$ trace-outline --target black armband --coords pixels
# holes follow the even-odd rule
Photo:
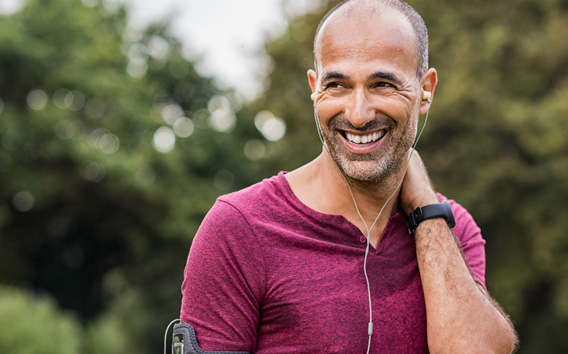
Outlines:
[[[173,333],[172,348],[172,354],[250,354],[249,352],[235,351],[205,351],[200,348],[198,344],[195,332],[192,326],[185,323],[181,322],[174,325]]]

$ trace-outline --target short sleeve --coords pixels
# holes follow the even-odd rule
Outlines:
[[[261,248],[247,221],[235,207],[219,199],[204,219],[192,243],[186,265],[182,287],[182,295],[181,320],[194,328],[199,346],[205,351],[241,351],[254,352],[256,345],[257,330],[260,318],[259,309],[263,297],[265,276]]]
[[[486,290],[485,275],[486,264],[485,251],[485,241],[482,236],[480,229],[468,211],[455,201],[449,200],[456,223],[453,231],[460,243],[463,254],[474,280],[482,285]]]

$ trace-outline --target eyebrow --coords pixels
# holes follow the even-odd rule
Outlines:
[[[331,71],[327,73],[322,77],[322,82],[326,82],[326,81],[335,79],[348,80],[350,77],[346,75],[339,72],[333,71]]]
[[[372,80],[381,79],[387,80],[399,85],[401,84],[401,82],[394,73],[378,71],[371,74],[367,77],[368,80]],[[339,79],[342,80],[349,80],[350,78],[349,76],[339,72],[335,71],[331,71],[327,73],[322,77],[322,82],[325,82],[329,80]]]
[[[401,82],[394,73],[387,72],[380,72],[380,71],[372,74],[368,76],[369,81],[370,80],[377,79],[384,79],[392,82],[400,86]]]

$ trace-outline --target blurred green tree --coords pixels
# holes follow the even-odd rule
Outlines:
[[[562,235],[568,220],[561,215],[568,193],[565,182],[568,177],[567,153],[568,141],[561,135],[568,125],[568,107],[564,98],[568,91],[568,72],[565,64],[568,60],[568,44],[562,33],[568,33],[568,7],[565,1],[555,0],[542,2],[524,1],[487,3],[476,1],[454,5],[447,3],[444,8],[457,7],[454,14],[439,11],[440,7],[418,4],[429,19],[432,41],[432,62],[441,72],[441,83],[431,125],[423,145],[431,159],[431,170],[441,188],[467,205],[479,222],[488,241],[488,285],[493,295],[503,304],[517,325],[522,341],[521,353],[565,353],[568,347],[562,335],[568,331],[568,290],[565,273],[568,268],[568,239]]]
[[[166,26],[158,24],[140,32],[127,27],[126,10],[110,2],[63,0],[45,1],[29,0],[20,12],[0,18],[0,283],[51,294],[62,308],[74,311],[85,328],[89,353],[123,352],[127,349],[141,353],[161,351],[162,334],[166,324],[179,313],[183,269],[192,235],[217,195],[251,183],[246,170],[244,146],[248,140],[262,138],[253,126],[237,124],[236,113],[242,105],[233,93],[216,90],[211,80],[197,74],[192,63],[183,57],[181,44],[168,33]]]
[[[81,335],[80,327],[72,316],[60,312],[52,299],[42,296],[34,297],[22,290],[0,286],[0,328],[0,352],[5,353],[32,354],[75,354],[80,351]]]
[[[240,188],[282,170],[291,170],[314,158],[321,150],[313,118],[305,70],[313,66],[312,39],[321,15],[337,1],[323,1],[320,10],[290,19],[288,31],[265,46],[274,63],[263,97],[242,107],[233,94],[217,90],[209,79],[199,76],[165,26],[156,25],[140,33],[127,28],[125,9],[111,7],[112,2],[84,1],[89,7],[72,0],[28,0],[24,9],[14,15],[0,17],[0,283],[52,294],[60,307],[73,310],[85,329],[83,336],[88,353],[159,352],[164,327],[179,310],[182,271],[192,235],[217,195]],[[489,290],[511,315],[521,335],[521,353],[565,353],[568,348],[562,336],[568,329],[568,240],[563,234],[568,222],[561,214],[568,196],[564,181],[568,178],[568,143],[563,135],[567,123],[568,63],[568,4],[564,0],[494,2],[437,0],[428,2],[409,1],[424,17],[431,34],[431,66],[438,68],[440,79],[428,125],[418,147],[440,192],[463,203],[477,219],[487,240]],[[281,138],[283,120],[287,133]]]

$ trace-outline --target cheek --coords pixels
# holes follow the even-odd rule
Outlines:
[[[404,124],[412,125],[416,117],[418,117],[418,106],[409,105],[409,103],[398,100],[393,100],[384,105],[381,113],[386,115],[392,118],[397,121],[399,121]]]
[[[332,118],[341,114],[345,112],[345,104],[341,102],[341,100],[334,98],[323,97],[321,100],[316,103],[316,111],[319,117],[322,122],[327,122]]]
[[[374,111],[377,118],[388,116],[396,121],[403,121],[411,119],[416,114],[418,114],[418,106],[414,107],[406,100],[402,99],[396,95],[371,95],[365,104]],[[318,116],[322,122],[328,122],[331,118],[342,115],[348,120],[351,106],[353,104],[351,95],[347,95],[340,97],[334,97],[323,93],[316,102],[315,106]],[[403,124],[408,124],[408,122],[403,122]]]
[[[393,95],[381,97],[380,102],[381,106],[385,111],[389,111],[393,113],[398,112],[398,114],[405,113],[409,113],[415,109],[414,104],[410,101],[398,95],[393,94]]]

